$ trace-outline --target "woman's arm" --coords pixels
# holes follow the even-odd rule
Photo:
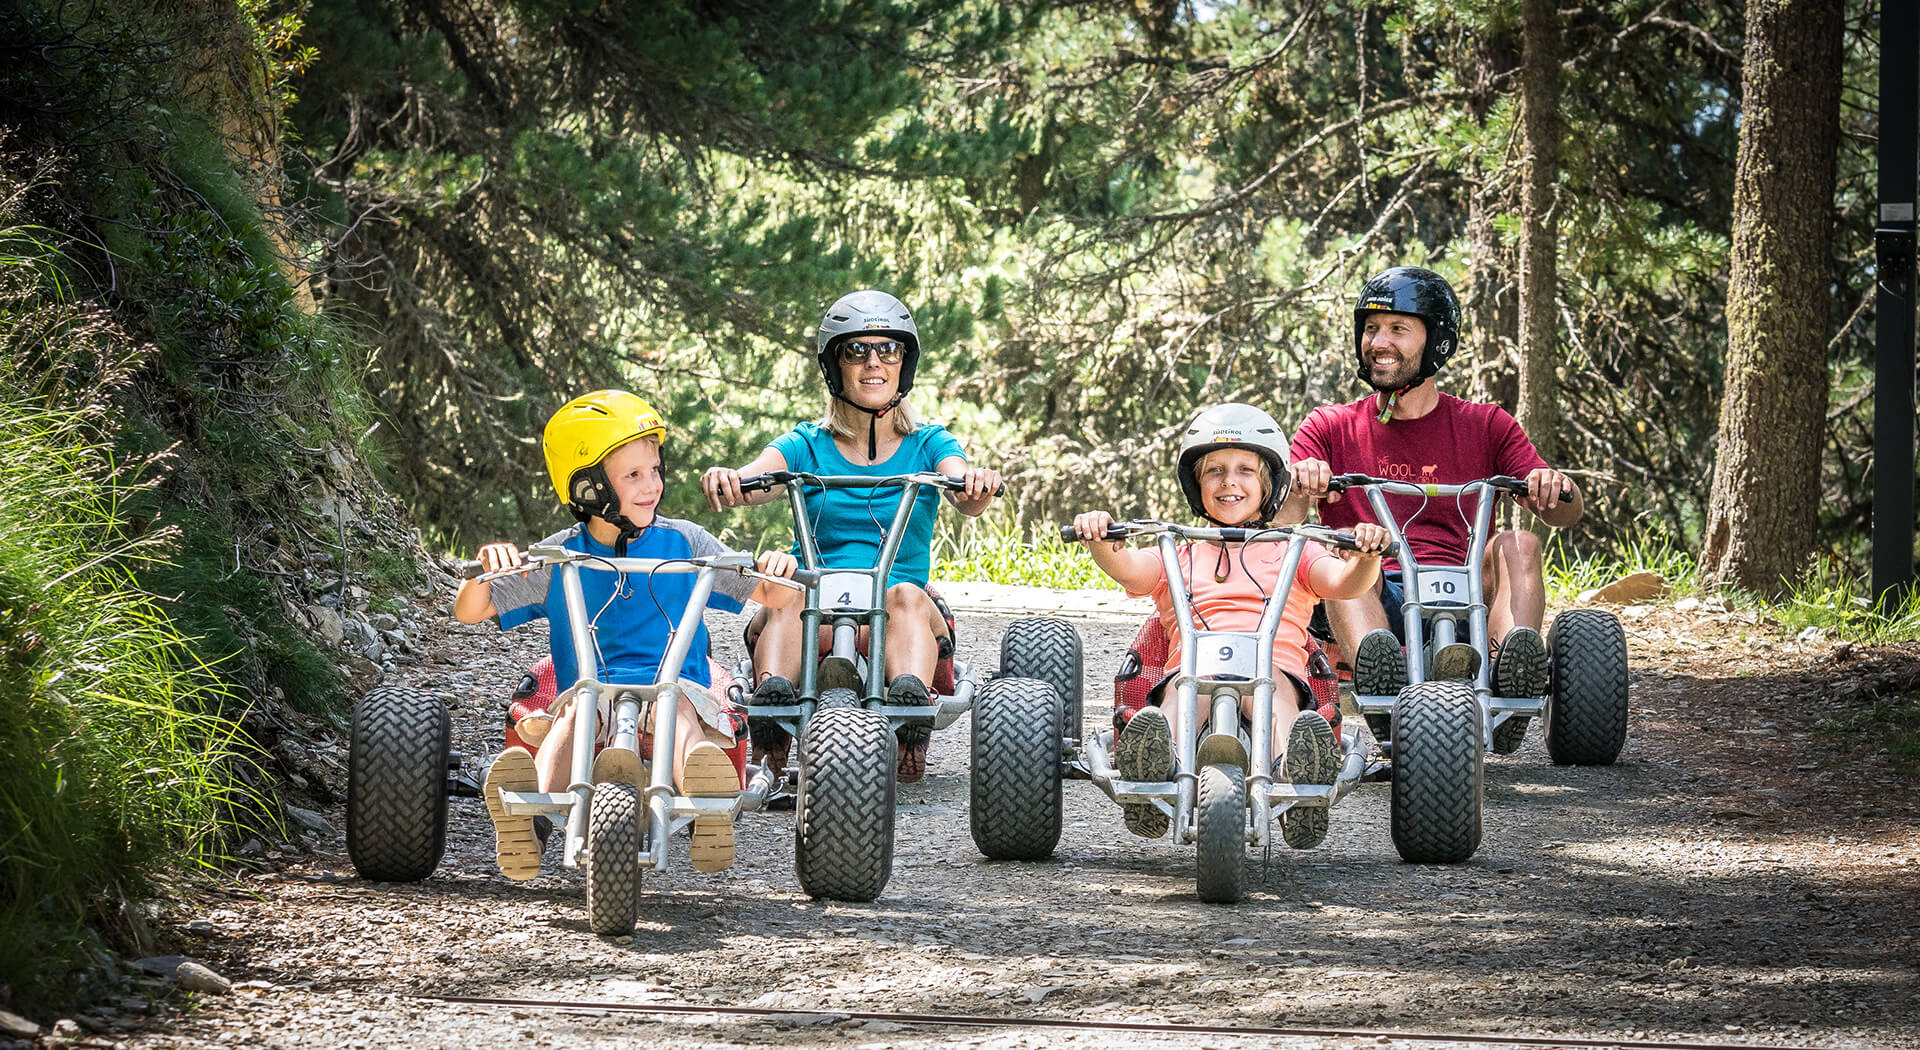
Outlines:
[[[999,472],[991,469],[971,466],[963,457],[955,455],[944,458],[935,465],[936,472],[952,477],[964,478],[967,486],[963,492],[948,492],[949,496],[961,513],[977,517],[985,511],[1002,487],[1003,479]]]
[[[710,507],[714,511],[745,505],[758,505],[773,501],[780,495],[771,489],[747,493],[741,491],[740,480],[742,476],[753,476],[787,468],[787,462],[783,454],[770,445],[750,462],[737,470],[720,467],[710,467],[702,476],[701,485]]]

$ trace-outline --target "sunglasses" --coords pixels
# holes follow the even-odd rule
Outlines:
[[[880,362],[887,364],[898,364],[901,360],[906,345],[900,341],[888,340],[879,342],[846,342],[841,344],[838,351],[840,360],[849,363],[865,362],[870,356],[876,356]]]

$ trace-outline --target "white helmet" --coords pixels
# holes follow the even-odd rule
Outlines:
[[[1274,518],[1290,486],[1289,446],[1282,430],[1269,414],[1253,406],[1242,403],[1225,403],[1202,410],[1189,424],[1181,445],[1178,462],[1178,477],[1189,506],[1197,516],[1213,520],[1204,511],[1194,467],[1208,453],[1222,449],[1235,448],[1252,451],[1265,460],[1273,476],[1273,486],[1262,501],[1256,518],[1263,525]]]

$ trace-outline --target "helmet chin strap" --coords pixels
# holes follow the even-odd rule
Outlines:
[[[868,450],[868,463],[877,461],[877,421],[887,414],[900,404],[905,395],[897,394],[884,406],[877,409],[869,408],[854,401],[838,390],[833,395],[839,400],[857,409],[870,415]]]

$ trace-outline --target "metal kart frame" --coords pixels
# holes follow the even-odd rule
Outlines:
[[[1273,641],[1307,541],[1353,549],[1352,536],[1312,525],[1266,528],[1198,528],[1151,520],[1135,520],[1110,526],[1105,540],[1153,536],[1168,579],[1180,584],[1170,589],[1183,643],[1181,666],[1169,688],[1174,694],[1176,772],[1171,783],[1122,780],[1114,762],[1115,729],[1089,734],[1082,747],[1089,778],[1116,803],[1150,803],[1170,814],[1179,843],[1194,843],[1198,837],[1195,804],[1199,770],[1214,764],[1237,765],[1247,773],[1248,818],[1245,843],[1264,848],[1271,840],[1271,823],[1291,808],[1329,808],[1361,782],[1366,749],[1356,745],[1357,729],[1348,726],[1341,734],[1342,763],[1333,785],[1296,785],[1272,782],[1271,722],[1276,684],[1272,658]],[[1287,542],[1289,547],[1254,634],[1195,630],[1188,585],[1178,557],[1178,540],[1235,543]],[[1254,706],[1251,731],[1242,739],[1239,700],[1251,688]],[[1200,695],[1207,695],[1206,736],[1193,745],[1201,722]],[[1064,526],[1062,537],[1075,540],[1072,526]]]
[[[889,616],[884,598],[907,524],[922,486],[936,486],[951,491],[964,491],[965,481],[937,473],[923,472],[881,477],[862,475],[822,475],[785,470],[740,479],[742,491],[761,491],[784,485],[803,568],[818,579],[806,592],[806,605],[801,614],[803,654],[795,704],[753,705],[750,687],[745,710],[752,721],[770,720],[798,739],[825,692],[836,689],[850,690],[860,699],[862,706],[883,716],[892,730],[915,724],[942,730],[971,708],[977,686],[966,662],[954,661],[955,694],[939,698],[935,707],[886,703],[885,647]],[[805,490],[810,486],[827,489],[901,490],[874,567],[823,567]],[[824,625],[831,629],[831,646],[825,657],[815,657],[807,645]],[[858,628],[870,628],[866,658],[858,651]]]
[[[1332,491],[1363,490],[1378,522],[1387,529],[1399,551],[1404,597],[1402,611],[1408,686],[1425,682],[1431,654],[1459,640],[1464,617],[1467,640],[1482,656],[1472,688],[1483,711],[1483,748],[1491,750],[1494,731],[1513,716],[1544,717],[1547,697],[1513,698],[1492,696],[1491,684],[1492,665],[1483,582],[1483,562],[1491,528],[1493,510],[1502,494],[1526,495],[1527,483],[1511,476],[1497,476],[1456,485],[1420,484],[1348,473],[1332,478]],[[1399,522],[1385,503],[1388,494],[1458,500],[1471,492],[1478,497],[1469,529],[1469,550],[1465,565],[1423,564],[1413,557]],[[1360,694],[1356,688],[1353,699],[1363,715],[1390,716],[1396,697]],[[1391,741],[1380,741],[1382,747],[1391,753]],[[1427,636],[1430,621],[1432,637]]]
[[[649,783],[644,788],[648,818],[640,865],[643,870],[664,870],[670,836],[700,816],[726,815],[731,821],[741,812],[761,809],[766,793],[765,785],[751,782],[738,798],[692,798],[676,794],[672,773],[681,691],[678,678],[692,643],[695,625],[704,614],[716,574],[724,570],[798,589],[806,584],[798,572],[792,581],[755,572],[752,557],[742,552],[683,559],[610,558],[539,544],[526,551],[529,564],[552,566],[559,573],[571,627],[571,643],[582,678],[561,695],[576,706],[569,786],[559,792],[500,792],[507,814],[546,817],[564,828],[563,866],[577,869],[587,849],[589,814],[594,792],[591,772],[598,732],[599,700],[604,694],[622,698],[613,707],[610,746],[639,751],[640,712],[649,706],[654,711]],[[579,574],[584,570],[641,575],[694,573],[697,579],[672,633],[654,684],[636,684],[599,681],[593,619],[587,610]],[[477,577],[489,581],[525,571],[524,566]]]

